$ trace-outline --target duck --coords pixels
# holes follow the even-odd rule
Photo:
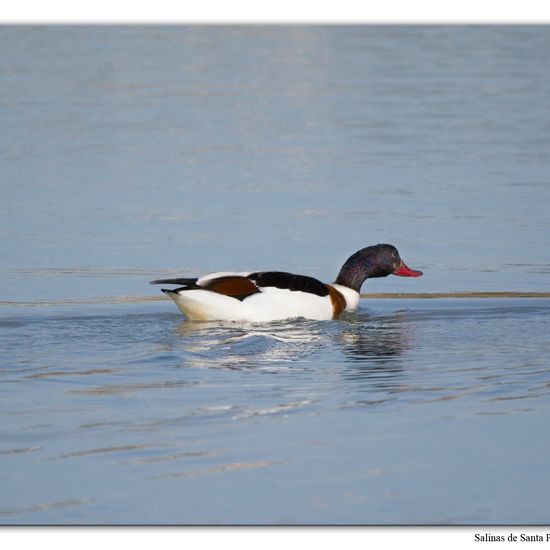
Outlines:
[[[169,296],[189,321],[234,321],[267,322],[295,318],[303,318],[313,320],[328,320],[337,319],[346,312],[354,312],[358,307],[361,287],[366,280],[391,275],[406,277],[419,277],[423,275],[422,271],[411,269],[402,260],[396,247],[390,244],[377,244],[360,249],[346,260],[333,283],[328,284],[309,276],[280,271],[218,272],[200,277],[164,279],[153,280],[150,284],[177,285],[175,289],[160,288],[162,292]]]

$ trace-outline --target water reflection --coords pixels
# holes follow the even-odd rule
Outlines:
[[[351,380],[362,380],[375,378],[378,384],[383,379],[392,378],[402,373],[404,369],[400,356],[408,346],[410,329],[400,313],[378,316],[363,314],[332,322],[297,320],[264,324],[238,323],[194,322],[182,321],[175,330],[178,337],[169,344],[172,348],[186,351],[184,366],[189,367],[262,370],[267,372],[300,371],[316,368],[320,362],[326,363],[328,368],[337,369],[343,378]]]
[[[398,313],[394,315],[374,318],[363,317],[349,323],[347,327],[343,330],[341,336],[343,353],[350,359],[361,362],[368,361],[385,362],[400,355],[406,346],[406,332],[402,315]]]
[[[402,360],[401,356],[409,346],[410,337],[408,324],[404,322],[401,314],[397,313],[387,316],[372,318],[359,318],[354,322],[350,322],[341,335],[341,344],[342,352],[346,359],[341,374],[342,378],[349,381],[353,381],[355,390],[391,390],[401,385],[406,368],[406,363]]]
[[[290,363],[308,358],[328,345],[323,323],[301,320],[268,323],[214,322],[194,322],[184,321],[179,324],[175,331],[180,338],[174,339],[172,346],[186,351],[185,366],[236,369],[252,369],[273,372],[291,369]]]

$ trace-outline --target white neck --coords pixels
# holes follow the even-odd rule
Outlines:
[[[334,283],[330,286],[332,286],[338,290],[344,297],[346,301],[346,311],[355,311],[358,305],[360,297],[359,293],[352,289],[343,285]]]

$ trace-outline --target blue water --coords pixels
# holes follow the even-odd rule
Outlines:
[[[289,321],[266,324],[190,323],[147,282],[158,277],[200,275],[210,271],[273,269],[294,271],[332,282],[344,259],[361,247],[383,241],[396,245],[407,264],[426,273],[420,280],[391,277],[367,282],[364,293],[549,291],[550,199],[550,29],[546,27],[303,27],[154,27],[0,27],[0,235],[0,524],[548,524],[550,385],[550,299],[362,299],[358,313],[331,322]]]

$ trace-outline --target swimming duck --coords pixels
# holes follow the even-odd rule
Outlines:
[[[178,285],[178,289],[160,289],[173,299],[180,311],[190,320],[237,320],[261,322],[300,317],[315,320],[337,319],[344,311],[354,311],[358,306],[361,286],[367,278],[385,277],[391,274],[408,277],[419,277],[423,273],[406,266],[395,247],[389,244],[378,244],[358,250],[343,265],[334,283],[326,284],[312,277],[284,272],[274,271],[244,272],[218,272],[198,278],[179,278],[155,280],[150,284],[169,284]]]

